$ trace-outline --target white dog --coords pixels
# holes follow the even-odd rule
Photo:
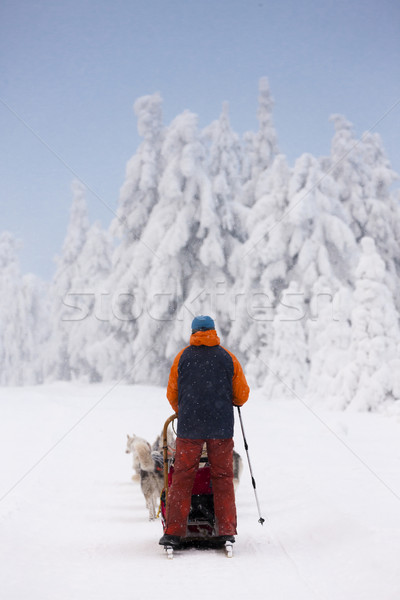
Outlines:
[[[160,497],[163,487],[163,455],[157,450],[153,450],[149,443],[145,440],[134,435],[130,437],[128,434],[127,439],[126,453],[133,453],[133,467],[136,472],[136,478],[134,475],[133,479],[139,479],[142,491],[145,498],[147,508],[149,512],[149,519],[152,520],[156,518]]]

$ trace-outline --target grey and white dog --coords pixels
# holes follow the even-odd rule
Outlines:
[[[127,434],[127,440],[126,453],[132,453],[133,457],[133,468],[137,474],[131,479],[140,479],[141,489],[146,501],[146,506],[149,512],[149,520],[156,519],[158,507],[163,486],[163,456],[159,449],[152,449],[151,445],[145,440],[135,435],[131,436]]]

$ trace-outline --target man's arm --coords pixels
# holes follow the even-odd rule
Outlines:
[[[239,362],[235,356],[234,363],[234,374],[232,382],[233,384],[233,404],[237,406],[241,406],[248,400],[250,389],[247,383],[247,381],[242,368]]]
[[[232,401],[235,406],[241,406],[248,400],[250,389],[247,383],[247,381],[240,363],[233,353],[225,348],[224,349],[228,352],[232,359],[234,367],[234,373],[232,381],[233,391],[233,399]]]
[[[183,348],[174,359],[170,372],[166,395],[169,402],[174,412],[178,413],[178,369],[180,358],[185,348]]]

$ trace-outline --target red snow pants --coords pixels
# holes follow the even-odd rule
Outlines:
[[[168,493],[165,533],[182,537],[186,536],[187,520],[190,509],[192,492],[195,477],[198,469],[204,443],[206,443],[213,491],[216,526],[217,535],[235,535],[237,522],[234,490],[233,483],[233,439],[187,439],[178,437],[176,441],[176,449],[173,478]]]

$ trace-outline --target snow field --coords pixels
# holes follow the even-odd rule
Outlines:
[[[132,481],[131,455],[124,455],[126,433],[135,433],[153,442],[170,412],[163,387],[57,384],[31,388],[0,388],[0,448],[2,475],[0,482],[1,561],[0,587],[4,600],[62,600],[157,599],[166,594],[180,600],[191,598],[198,600],[211,596],[221,599],[330,600],[399,600],[400,590],[398,559],[400,548],[400,448],[399,421],[374,414],[319,413],[319,419],[299,401],[268,401],[259,393],[254,393],[242,412],[259,499],[266,524],[260,525],[239,427],[234,440],[245,464],[237,495],[238,533],[233,560],[227,560],[222,551],[179,551],[171,562],[157,542],[163,531],[160,521],[149,522],[139,484]]]

